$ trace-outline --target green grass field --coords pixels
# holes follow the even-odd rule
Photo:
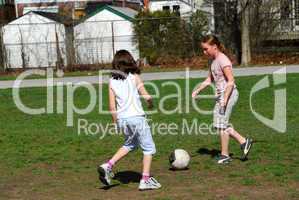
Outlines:
[[[113,187],[105,188],[98,180],[96,169],[97,165],[108,159],[122,144],[123,137],[115,135],[109,135],[100,140],[101,135],[78,135],[77,120],[82,117],[92,123],[110,123],[111,116],[99,114],[97,106],[91,113],[84,115],[75,115],[75,122],[74,127],[66,127],[66,114],[45,114],[32,116],[19,111],[13,102],[11,90],[0,90],[0,199],[82,199],[86,200],[105,199],[148,199],[152,200],[215,199],[299,199],[299,133],[299,106],[298,84],[299,74],[289,74],[286,84],[265,89],[254,96],[253,105],[258,112],[269,118],[273,116],[274,99],[273,89],[287,88],[287,133],[279,133],[265,126],[252,115],[249,105],[249,94],[251,89],[263,76],[237,78],[240,97],[232,116],[231,121],[236,129],[243,134],[254,138],[255,142],[248,161],[242,162],[239,158],[241,153],[236,142],[231,140],[230,149],[234,160],[230,165],[218,166],[215,162],[213,155],[219,148],[219,139],[217,135],[183,135],[155,134],[154,138],[158,151],[154,158],[152,169],[153,175],[160,181],[163,186],[161,190],[141,192],[137,190],[141,166],[142,154],[140,150],[133,152],[116,166],[115,171],[117,178]],[[159,113],[148,116],[155,123],[173,123],[182,124],[182,119],[186,119],[191,124],[193,119],[197,119],[201,123],[211,123],[212,115],[200,115],[190,106],[190,113],[176,113],[169,115]],[[181,171],[169,171],[168,156],[176,148],[182,148],[188,151],[192,156],[189,170]],[[26,105],[37,108],[46,105],[46,88],[28,88],[21,90],[21,96]],[[75,94],[75,100],[76,106],[83,108],[89,103],[88,92],[84,89],[79,89]],[[164,81],[153,81],[159,86],[162,97],[168,94],[175,93],[176,89],[172,86],[162,86]],[[199,107],[203,109],[211,109],[215,103],[211,100],[203,99],[198,102]],[[165,103],[169,109],[174,108],[177,103],[177,98],[168,99]],[[104,85],[104,106],[107,110],[107,85]],[[200,80],[191,79],[191,87],[195,86]],[[185,80],[178,80],[179,85],[184,88]],[[186,104],[187,99],[183,98],[182,106]],[[208,89],[205,94],[212,93]],[[157,98],[154,104],[158,105]],[[154,91],[149,87],[150,92]]]

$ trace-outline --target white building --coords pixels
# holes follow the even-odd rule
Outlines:
[[[263,0],[260,5],[264,6],[264,12],[268,12],[269,16],[274,16],[273,19],[280,23],[278,25],[276,28],[276,32],[279,33],[276,37],[271,37],[270,39],[284,40],[288,40],[299,39],[299,0]],[[225,2],[221,0],[217,0],[206,2],[203,0],[195,0],[195,9],[202,10],[206,12],[209,19],[210,26],[212,31],[215,31],[217,22],[222,20],[223,16],[219,15],[218,13],[220,10],[223,11],[230,9],[229,6],[225,6]],[[232,0],[227,2],[233,3],[238,1],[236,0]],[[240,12],[240,10],[237,11]],[[264,14],[266,13],[261,13]]]
[[[286,3],[282,5],[280,1],[280,7],[281,7],[279,16],[280,24],[279,28],[282,34],[278,37],[274,39],[280,39],[284,40],[291,39],[299,39],[299,0],[288,0],[289,4]]]
[[[110,6],[106,5],[89,15],[80,23],[74,28],[76,56],[78,64],[86,64],[109,63],[111,62],[116,51],[122,49],[126,49],[132,54],[135,59],[139,59],[139,52],[137,48],[137,44],[133,43],[133,36],[134,34],[132,21],[137,13],[136,11],[129,8],[122,7],[118,7]]]
[[[6,53],[7,63],[6,68],[31,68],[55,66],[59,56],[61,55],[64,60],[65,54],[65,48],[64,44],[65,36],[65,30],[63,25],[54,20],[44,16],[37,12],[30,12],[4,26],[3,31],[3,38],[4,46]]]

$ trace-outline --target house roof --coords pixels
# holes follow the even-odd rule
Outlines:
[[[94,11],[92,12],[82,19],[82,21],[84,21],[91,17],[92,17],[101,12],[104,10],[107,10],[125,19],[125,20],[132,21],[137,14],[138,12],[130,8],[124,7],[119,7],[107,5],[105,5],[98,8]]]
[[[135,15],[137,15],[138,12],[130,8],[124,7],[119,7],[107,5],[103,5],[92,12],[83,18],[84,19],[74,21],[74,20],[69,17],[61,15],[62,14],[48,12],[40,11],[31,11],[17,18],[16,20],[22,17],[31,13],[36,14],[56,22],[66,25],[77,25],[82,22],[93,16],[94,16],[104,10],[107,10],[121,17],[126,20],[131,21],[134,19]]]
[[[28,12],[23,15],[18,17],[9,23],[10,24],[17,24],[20,19],[31,14],[40,15],[36,12],[31,11],[29,12]],[[41,16],[50,20],[53,21],[53,19],[51,19],[42,15]],[[29,24],[31,23],[30,21]],[[29,23],[24,23],[27,24]],[[24,24],[23,22],[22,24]]]
[[[58,22],[62,24],[69,25],[73,24],[74,25],[78,23],[78,21],[75,21],[69,17],[61,15],[57,13],[46,12],[40,11],[29,11],[31,12],[42,16],[52,20]]]
[[[34,14],[39,15],[52,21],[57,22],[61,24],[68,25],[74,25],[78,24],[78,20],[75,21],[69,17],[63,16],[57,13],[46,12],[42,11],[30,11],[25,14],[21,16],[18,17],[18,18],[11,22],[12,23],[25,16],[30,14]]]

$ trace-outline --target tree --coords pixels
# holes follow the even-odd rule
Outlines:
[[[69,69],[73,67],[75,63],[75,56],[74,39],[74,26],[71,24],[65,24],[65,40],[66,54],[67,68],[69,68]]]
[[[280,33],[279,32],[278,28],[281,23],[281,16],[286,15],[282,13],[287,12],[287,16],[290,14],[290,10],[283,11],[290,6],[289,0],[279,0],[265,1],[258,0],[253,2],[250,10],[250,32],[251,46],[253,50],[260,47],[265,40],[270,38]]]
[[[250,9],[251,3],[250,5],[250,0],[240,0],[241,16],[241,44],[242,50],[241,65],[246,66],[250,64],[251,60],[251,55],[250,36]]]
[[[238,12],[238,5],[239,7],[238,1],[234,1],[224,0],[223,1],[217,0],[206,0],[206,5],[212,8],[213,10],[214,16],[213,14],[214,20],[214,34],[216,34],[221,40],[229,51],[235,55],[236,55],[237,61],[239,64],[241,61],[241,35],[240,16]]]
[[[226,47],[233,51],[237,58],[239,63],[246,65],[250,64],[251,60],[251,54],[252,50],[262,44],[260,43],[275,34],[276,28],[279,24],[279,20],[277,20],[278,13],[280,13],[281,5],[284,4],[288,0],[283,0],[284,2],[277,0],[266,1],[262,0],[204,0],[204,3],[214,9],[215,27],[215,34],[219,35]]]
[[[3,27],[3,23],[2,25],[0,21],[0,72],[6,71],[5,70],[5,51],[3,41],[3,33],[2,29]]]
[[[200,53],[201,52],[200,45],[199,45],[203,37],[207,34],[208,30],[208,20],[206,16],[205,17],[205,13],[198,10],[190,16],[190,31],[192,34],[192,38],[193,50],[195,55]]]
[[[75,62],[75,56],[74,37],[74,22],[72,17],[73,13],[73,6],[70,4],[65,4],[65,6],[61,7],[59,10],[59,14],[62,19],[63,17],[64,28],[65,26],[65,40],[66,54],[66,58],[67,68],[71,69],[74,66]]]
[[[194,56],[195,53],[198,53],[198,42],[207,29],[207,18],[199,11],[195,13],[189,18],[181,18],[177,12],[161,11],[151,12],[145,11],[147,12],[140,12],[134,21],[134,27],[135,37],[134,39],[139,48],[141,57],[146,57],[150,64],[158,64],[157,60],[172,60],[188,58]],[[194,51],[190,51],[191,48]]]

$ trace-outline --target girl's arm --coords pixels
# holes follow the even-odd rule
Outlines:
[[[117,119],[116,108],[116,101],[114,92],[110,86],[109,84],[109,111],[111,112],[112,116],[112,122],[115,123],[116,123]]]
[[[153,106],[152,98],[147,91],[144,86],[144,84],[140,76],[136,74],[135,77],[137,88],[139,93],[146,101],[148,105],[148,108],[152,108]]]
[[[224,103],[223,101],[222,106],[226,106],[228,102],[230,96],[235,84],[232,69],[230,66],[225,66],[223,69],[224,74],[227,80],[227,84],[224,94]]]
[[[209,72],[208,77],[204,80],[206,81],[204,81],[193,91],[192,96],[194,99],[198,94],[199,93],[212,83],[213,78],[212,77],[211,72]]]

